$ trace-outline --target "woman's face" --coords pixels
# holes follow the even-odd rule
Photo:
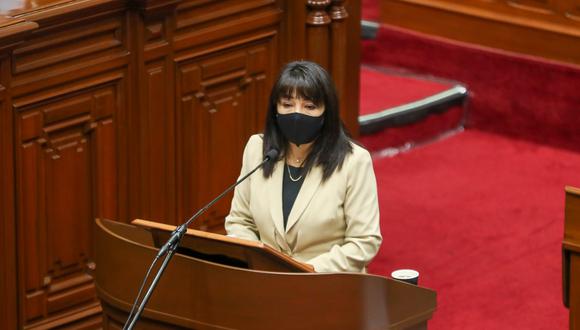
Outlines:
[[[290,97],[292,98],[283,97],[278,101],[277,106],[277,112],[282,115],[287,114],[293,113],[295,112],[314,117],[319,117],[324,113],[325,109],[323,104],[319,106],[313,102],[309,100],[298,97]]]

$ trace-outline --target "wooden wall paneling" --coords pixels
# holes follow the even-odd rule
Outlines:
[[[220,193],[238,177],[244,145],[251,134],[259,131],[257,122],[261,122],[264,115],[267,104],[267,99],[264,94],[271,80],[272,64],[268,59],[272,50],[267,41],[234,48],[234,49],[180,64],[178,78],[180,99],[178,121],[178,129],[181,171],[180,176],[182,199],[181,217],[186,218]],[[207,230],[223,231],[223,219],[228,214],[232,193],[211,208],[195,227]]]
[[[19,240],[22,306],[22,324],[42,326],[54,322],[70,309],[81,310],[90,309],[95,315],[100,312],[91,275],[94,270],[92,237],[93,219],[98,217],[117,218],[117,159],[115,119],[119,95],[118,86],[122,77],[118,75],[109,75],[110,81],[87,90],[59,95],[49,102],[22,107],[15,106],[19,149],[17,153],[17,166],[19,214]]]
[[[0,257],[0,301],[4,302],[0,312],[0,322],[6,329],[15,329],[17,325],[17,291],[16,230],[14,196],[13,138],[13,116],[9,106],[10,98],[7,86],[9,82],[10,61],[8,51],[0,55],[0,180],[2,184],[0,188]]]
[[[177,109],[176,122],[178,153],[178,216],[184,220],[220,193],[238,177],[244,145],[251,134],[261,131],[266,112],[269,89],[272,83],[272,76],[276,74],[276,48],[280,17],[280,11],[272,1],[247,1],[242,7],[231,6],[203,8],[195,6],[193,2],[184,4],[179,10],[176,36],[177,98]],[[194,226],[205,230],[223,232],[223,220],[228,213],[232,195],[230,194],[208,211]],[[241,10],[235,14],[247,18],[242,29],[238,20],[231,21],[227,15],[233,15],[233,9]]]
[[[281,9],[283,14],[283,18],[280,25],[280,42],[278,54],[279,61],[277,72],[284,65],[289,62],[306,58],[307,53],[306,44],[306,25],[307,9],[306,0],[300,0],[298,1],[278,1],[278,4]]]
[[[34,22],[30,22],[23,19],[9,17],[3,16],[0,11],[0,49],[4,55],[10,56],[10,52],[15,46],[19,44],[29,35],[38,28],[38,24]]]
[[[142,72],[144,65],[140,64],[143,56],[142,51],[138,51],[143,48],[143,37],[139,35],[139,32],[144,30],[141,18],[141,11],[139,7],[127,9],[126,18],[128,27],[126,31],[127,41],[127,46],[130,51],[129,55],[128,76],[130,82],[127,87],[126,97],[127,101],[127,120],[125,130],[127,145],[125,158],[127,166],[127,217],[121,220],[125,222],[129,222],[134,219],[141,218],[147,218],[142,210],[142,196],[146,194],[143,190],[141,178],[143,177],[142,160],[142,154],[140,145],[142,121],[140,115],[140,106],[142,102],[141,98],[145,89],[141,82],[143,78]]]
[[[15,201],[14,138],[13,113],[10,106],[11,102],[10,80],[11,58],[12,50],[34,31],[38,28],[38,24],[19,19],[0,17],[0,183],[0,235],[0,277],[0,301],[4,302],[0,312],[0,324],[7,329],[16,329],[18,325],[18,269],[16,243],[16,216]]]
[[[173,224],[182,223],[176,218],[175,181],[174,88],[173,47],[173,34],[175,23],[176,1],[158,2],[156,6],[150,8],[144,4],[138,11],[134,28],[135,39],[136,69],[135,108],[138,124],[138,139],[136,143],[138,155],[138,162],[131,168],[138,168],[139,176],[132,187],[132,192],[139,195],[139,204],[132,216],[140,218],[154,219]]]
[[[69,1],[57,0],[4,0],[2,9],[0,7],[0,15],[4,14],[10,17],[21,19],[38,25],[42,28],[59,28],[60,26],[74,24],[82,21],[88,17],[92,17],[100,15],[102,17],[118,12],[126,7],[128,2],[138,1],[136,0],[125,0],[121,1],[115,0],[94,0],[90,1],[74,0]]]
[[[58,85],[71,80],[71,74],[80,74],[89,75],[101,71],[106,67],[123,65],[127,63],[128,51],[126,47],[123,33],[124,29],[124,21],[117,16],[99,20],[88,18],[83,24],[84,28],[62,27],[57,30],[43,30],[14,50],[13,56],[12,73],[14,77],[11,88],[16,96],[31,93],[41,85]]]
[[[20,308],[19,317],[21,326],[32,328],[54,327],[73,324],[78,327],[98,327],[100,323],[100,305],[96,299],[92,275],[94,270],[92,228],[95,217],[119,218],[119,202],[126,199],[119,195],[118,177],[126,175],[119,165],[119,128],[124,115],[127,54],[124,37],[124,15],[115,15],[102,20],[88,18],[83,26],[62,27],[55,30],[41,30],[14,50],[12,70],[12,111],[14,116],[16,153],[16,198],[18,226],[17,233]]]
[[[273,0],[255,0],[242,2],[231,0],[229,1],[212,2],[210,6],[204,6],[206,3],[195,1],[184,1],[178,8],[174,41],[175,61],[179,62],[185,60],[218,52],[224,49],[251,43],[259,39],[269,38],[278,33],[280,23],[282,19],[282,12]]]

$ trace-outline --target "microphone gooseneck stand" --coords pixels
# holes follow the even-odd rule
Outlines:
[[[269,161],[277,159],[278,153],[277,149],[271,149],[266,154],[263,161],[251,171],[237,181],[189,218],[186,222],[179,226],[172,232],[171,236],[165,244],[160,249],[146,275],[141,288],[142,288],[146,281],[150,271],[157,260],[165,255],[165,259],[163,261],[145,294],[135,314],[132,314],[141,292],[140,289],[130,314],[123,328],[125,330],[132,330],[142,313],[155,288],[159,281],[169,262],[175,253],[180,242],[188,227],[192,222],[235,187],[242,182]]]

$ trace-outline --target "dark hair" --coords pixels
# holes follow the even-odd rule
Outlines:
[[[288,64],[284,67],[271,91],[265,125],[263,149],[264,156],[271,148],[277,149],[281,157],[285,157],[288,147],[288,141],[281,132],[276,120],[277,106],[279,99],[297,97],[311,101],[318,106],[324,105],[324,123],[320,134],[316,139],[308,156],[304,162],[304,173],[308,172],[313,166],[320,165],[323,170],[323,181],[329,178],[336,169],[341,167],[347,154],[352,152],[351,140],[339,116],[339,104],[336,89],[332,80],[327,71],[316,63],[305,61],[296,61]],[[275,162],[267,162],[263,169],[264,177],[268,178],[272,175]]]

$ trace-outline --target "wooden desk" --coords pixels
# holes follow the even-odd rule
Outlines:
[[[564,305],[569,308],[569,319],[570,329],[576,330],[580,330],[580,189],[573,187],[566,187],[565,210],[565,219],[563,247],[563,295]]]

